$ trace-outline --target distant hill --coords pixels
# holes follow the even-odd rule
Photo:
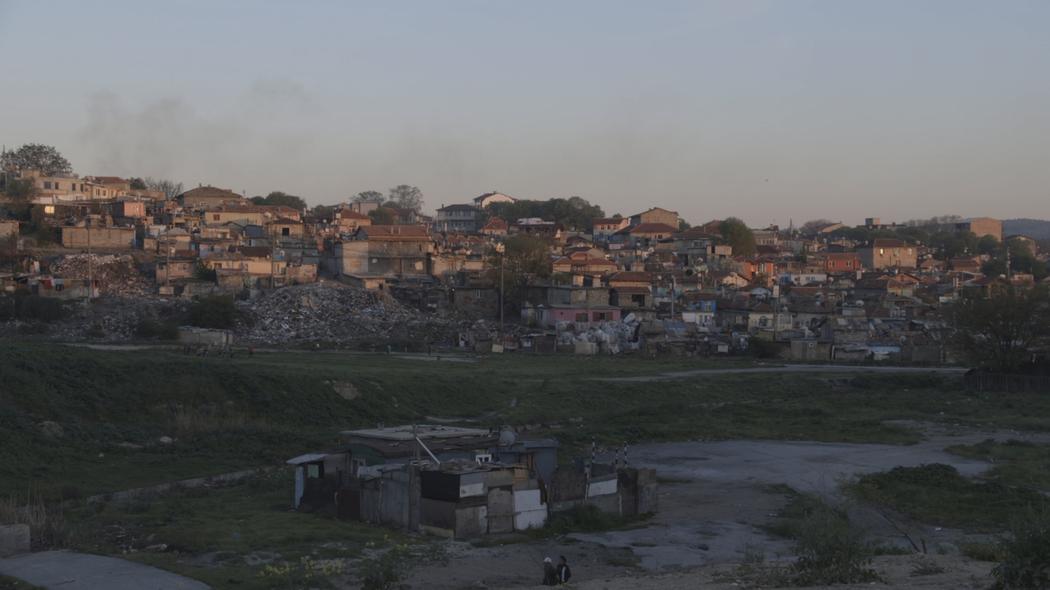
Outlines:
[[[1023,219],[1011,219],[1003,221],[1003,232],[1004,236],[1022,234],[1039,240],[1050,239],[1050,221],[1033,219],[1021,218]]]

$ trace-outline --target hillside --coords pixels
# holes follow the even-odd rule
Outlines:
[[[1038,240],[1043,240],[1050,239],[1050,221],[1024,218],[1018,219],[1003,220],[1003,230],[1004,236],[1022,234]]]

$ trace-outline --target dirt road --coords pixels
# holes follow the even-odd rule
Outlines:
[[[0,559],[0,574],[11,576],[48,589],[75,590],[208,590],[209,586],[201,582],[149,566],[121,559],[63,551],[48,551]]]
[[[822,373],[879,373],[902,374],[963,374],[967,369],[955,367],[916,367],[845,365],[779,365],[777,366],[742,367],[720,369],[712,368],[662,372],[656,374],[625,377],[600,377],[592,380],[611,382],[651,382],[709,375],[744,374]]]

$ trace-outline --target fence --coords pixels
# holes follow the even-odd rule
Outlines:
[[[965,375],[964,380],[967,388],[981,392],[1024,393],[1050,393],[1050,375],[1001,374],[997,373],[979,373],[975,372]]]

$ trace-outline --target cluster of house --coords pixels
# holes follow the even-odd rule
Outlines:
[[[110,177],[56,178],[27,174],[37,186],[39,215],[54,225],[64,248],[97,252],[139,250],[148,255],[159,294],[173,296],[280,286],[315,281],[320,274],[368,289],[383,290],[423,310],[452,309],[480,319],[519,315],[529,330],[494,344],[505,349],[554,350],[565,346],[583,352],[656,347],[715,352],[739,349],[755,338],[777,342],[786,354],[805,359],[881,358],[898,355],[904,360],[941,361],[944,326],[937,309],[966,289],[988,289],[999,281],[1032,282],[1032,276],[987,277],[980,273],[984,260],[976,256],[945,260],[927,246],[888,238],[858,244],[835,233],[843,224],[829,224],[806,234],[773,226],[754,230],[755,252],[741,255],[722,237],[719,220],[688,228],[674,211],[654,207],[630,216],[594,219],[588,228],[566,228],[554,220],[530,218],[505,220],[491,214],[491,205],[516,201],[500,192],[484,193],[466,204],[443,206],[432,219],[412,210],[396,210],[395,224],[374,224],[379,203],[357,202],[339,205],[328,219],[314,219],[291,207],[257,205],[232,191],[203,185],[172,198],[132,188],[126,180]],[[510,310],[498,272],[500,243],[518,234],[542,237],[549,246],[549,272],[528,276]],[[959,222],[955,229],[1003,240],[1002,222],[988,217]],[[19,231],[16,222],[0,222],[0,235]],[[1036,255],[1036,242],[1023,236],[1007,236],[1023,243]],[[869,228],[882,228],[880,219],[865,220]]]
[[[342,444],[330,450],[304,454],[286,461],[295,469],[293,507],[298,510],[327,513],[342,519],[362,521],[460,539],[541,528],[551,515],[588,505],[622,517],[656,512],[658,483],[653,470],[632,468],[619,456],[611,463],[577,461],[571,465],[559,465],[556,439],[521,439],[511,430],[496,431],[440,425],[405,425],[342,432]]]

